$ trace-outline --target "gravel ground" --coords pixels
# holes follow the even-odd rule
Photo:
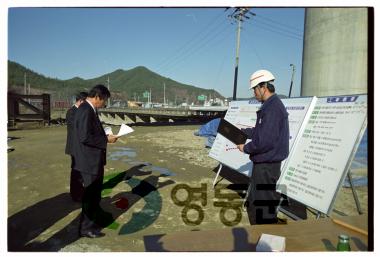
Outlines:
[[[74,252],[145,251],[145,236],[169,233],[179,231],[202,230],[225,228],[219,216],[220,208],[213,205],[217,200],[212,184],[218,162],[208,157],[208,149],[204,147],[204,138],[192,135],[200,126],[158,126],[136,127],[134,132],[108,147],[108,162],[104,174],[109,177],[122,173],[124,179],[103,191],[102,208],[111,213],[115,219],[115,224],[103,230],[107,235],[99,239],[78,238],[77,234],[80,205],[72,202],[68,194],[69,186],[70,158],[64,154],[66,126],[52,126],[46,128],[9,131],[8,136],[17,138],[8,142],[15,150],[8,153],[8,222],[9,228],[8,243],[12,251],[55,251]],[[205,204],[200,201],[196,202],[202,207],[204,217],[201,223],[197,225],[186,224],[182,216],[184,207],[176,204],[173,199],[173,189],[179,185],[186,185],[195,188],[204,188]],[[350,188],[342,188],[337,197],[332,216],[344,214],[349,215],[357,214],[355,205]],[[363,212],[367,213],[367,187],[356,187]],[[241,221],[235,226],[244,226],[249,224],[246,214],[243,209]],[[121,199],[127,199],[128,207],[123,209],[117,208],[117,202]],[[186,191],[177,191],[176,198],[183,201],[187,196]],[[189,210],[188,218],[193,221],[198,218],[198,213]],[[354,175],[366,175],[367,169],[353,171]],[[232,221],[235,217],[235,213],[231,211],[226,216]],[[230,181],[222,180],[220,184],[230,185]],[[235,191],[223,189],[230,193]],[[309,218],[315,217],[309,213]]]

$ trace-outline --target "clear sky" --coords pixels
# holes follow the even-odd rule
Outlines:
[[[8,8],[8,58],[46,76],[62,79],[67,79],[77,76],[87,79],[96,77],[120,69],[128,70],[137,66],[144,66],[161,75],[183,83],[216,90],[226,97],[232,96],[237,38],[237,23],[228,17],[234,9],[215,8],[30,8]],[[265,68],[272,71],[276,78],[275,84],[278,93],[288,95],[292,71],[290,64],[295,64],[296,70],[292,96],[299,96],[302,59],[304,14],[304,8],[252,8],[251,12],[256,14],[242,23],[240,47],[239,71],[237,95],[241,97],[251,96],[248,85],[250,75],[256,70]]]

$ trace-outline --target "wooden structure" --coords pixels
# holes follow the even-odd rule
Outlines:
[[[191,231],[175,232],[171,234],[150,235],[144,236],[145,250],[159,252],[163,251],[186,252],[193,252],[208,251],[217,252],[224,251],[228,252],[233,251],[256,251],[256,245],[262,233],[281,236],[286,238],[286,252],[336,251],[339,235],[343,234],[347,235],[351,238],[350,243],[352,251],[373,251],[373,235],[368,232],[368,227],[373,225],[368,223],[368,215],[360,215],[358,216],[343,216],[338,219],[322,218],[324,219],[310,219],[299,221],[294,221],[287,224],[280,224],[258,225],[238,227],[230,227],[221,229],[197,231]]]
[[[50,125],[50,94],[34,95],[23,95],[12,93],[8,93],[8,127],[15,127],[17,123],[24,122],[39,122]]]

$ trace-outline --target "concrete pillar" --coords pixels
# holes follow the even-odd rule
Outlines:
[[[116,125],[120,125],[124,123],[124,115],[122,114],[115,114],[114,123]]]
[[[367,93],[368,23],[368,10],[365,8],[307,8],[305,15],[305,26],[301,92],[301,96],[322,96],[356,94]]]
[[[141,123],[147,122],[143,120],[143,118],[137,115],[135,115],[136,119],[135,117],[136,123],[141,122],[143,122]]]
[[[126,115],[124,117],[125,124],[132,124],[136,122],[130,118],[134,116],[128,117],[130,116]]]

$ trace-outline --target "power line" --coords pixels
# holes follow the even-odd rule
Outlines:
[[[194,52],[195,52],[206,44],[215,39],[215,35],[216,36],[223,32],[226,28],[225,26],[219,26],[223,24],[219,24],[218,29],[214,29],[213,32],[206,35],[194,44],[189,47],[188,49],[184,50],[179,54],[175,56],[172,56],[174,57],[159,69],[162,70],[169,66],[173,66],[173,64],[182,60],[186,57]]]
[[[166,71],[167,73],[175,68],[179,69],[178,68],[178,64],[186,60],[186,58],[192,55],[198,54],[207,48],[203,47],[206,45],[208,45],[215,41],[220,44],[221,43],[229,36],[232,34],[224,32],[226,33],[217,33],[219,37],[224,35],[224,38],[214,37],[200,45],[199,46],[198,48],[194,49],[194,51],[190,51],[180,59],[176,60],[177,61],[170,66],[172,67],[167,68]],[[223,28],[223,31],[226,31],[226,28]]]
[[[288,34],[287,32],[281,31],[274,29],[271,26],[270,28],[265,25],[256,23],[255,26],[256,27],[265,30],[273,32],[280,35],[295,39],[299,40],[303,40],[303,38],[301,37]],[[247,28],[249,28],[251,30],[254,28],[252,27],[247,26]],[[252,22],[251,24],[253,24]]]
[[[216,88],[216,84],[217,85],[219,84],[220,76],[222,70],[224,66],[226,58],[227,58],[227,52],[225,52],[221,62],[220,63],[219,68],[217,72],[215,77],[214,84],[213,88]]]
[[[252,49],[252,51],[256,56],[256,57],[258,60],[262,68],[263,66],[264,68],[264,65],[261,58],[255,48],[253,43],[244,44],[247,46],[251,49]],[[242,38],[244,42],[251,42],[250,38],[249,40],[248,37],[244,34],[242,34]]]
[[[303,30],[296,27],[292,26],[288,24],[282,23],[278,21],[271,19],[267,17],[265,17],[261,15],[256,14],[256,16],[260,19],[268,20],[268,21],[278,25],[281,26],[286,27],[286,28],[290,27],[297,31],[302,33],[303,31]]]
[[[168,67],[166,70],[170,70],[173,66],[179,62],[184,61],[188,56],[200,51],[206,45],[207,45],[212,42],[217,40],[219,35],[223,35],[228,27],[227,28],[225,23],[225,26],[219,28],[219,30],[214,30],[213,33],[209,34],[205,37],[203,38],[181,55],[175,57],[172,61],[161,68],[162,71],[164,67]],[[167,66],[169,66],[170,63],[170,67]]]
[[[196,33],[186,42],[180,47],[175,50],[173,55],[172,55],[165,59],[158,65],[157,70],[159,70],[166,65],[171,61],[179,56],[185,51],[188,46],[189,45],[195,41],[204,34],[208,35],[209,31],[213,30],[213,24],[225,13],[223,12],[216,15],[210,20],[211,22],[206,25],[206,26],[201,29],[206,28],[205,30],[202,30]],[[220,23],[216,26],[219,27]],[[203,37],[201,40],[203,40],[204,36]],[[190,46],[190,50],[192,47]]]
[[[260,24],[262,24],[266,25],[272,28],[273,27],[278,30],[281,30],[286,32],[287,33],[300,37],[302,37],[302,34],[296,33],[291,30],[287,28],[281,28],[277,26],[272,25],[266,22],[260,21],[254,20],[256,21],[252,21]]]

